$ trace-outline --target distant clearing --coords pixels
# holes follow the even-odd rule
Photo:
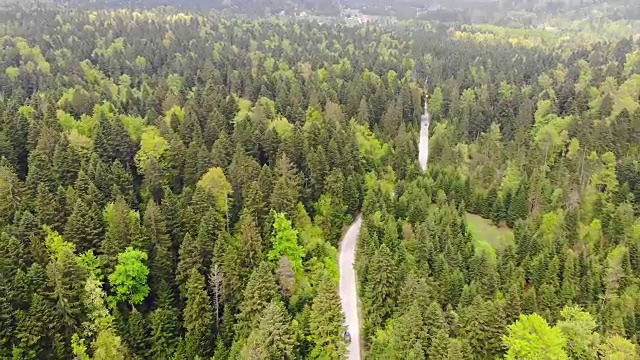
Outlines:
[[[473,236],[477,252],[478,251],[487,251],[494,259],[496,250],[502,250],[506,245],[514,243],[514,238],[513,231],[507,227],[497,227],[489,220],[473,214],[467,213],[466,215],[467,227]]]

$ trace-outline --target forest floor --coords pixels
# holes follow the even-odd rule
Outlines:
[[[476,243],[476,250],[486,250],[495,257],[495,250],[499,251],[509,244],[513,244],[514,240],[513,230],[505,226],[495,226],[490,220],[474,214],[467,213],[466,217],[467,223],[467,227],[473,236]]]

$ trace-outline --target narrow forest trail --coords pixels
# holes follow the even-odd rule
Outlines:
[[[351,225],[341,241],[339,249],[339,269],[340,273],[339,288],[343,311],[345,315],[345,324],[351,336],[351,341],[348,345],[347,360],[360,360],[360,336],[357,289],[356,277],[354,268],[355,262],[355,254],[357,242],[362,222],[362,218],[359,214]],[[425,102],[421,123],[419,146],[419,162],[423,171],[426,171],[429,152],[429,132],[430,114],[428,113],[426,101]]]
[[[348,351],[347,360],[360,360],[360,338],[359,329],[358,300],[356,288],[356,279],[354,266],[356,245],[360,230],[362,219],[359,214],[356,219],[351,225],[342,240],[339,251],[339,260],[340,276],[339,293],[341,298],[343,311],[344,311],[347,329],[351,336],[351,341],[348,345]]]

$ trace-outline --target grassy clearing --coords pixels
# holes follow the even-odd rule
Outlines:
[[[513,231],[507,227],[497,227],[489,220],[473,214],[467,213],[466,215],[467,227],[473,236],[477,251],[487,251],[495,259],[495,251],[503,249],[507,244],[513,244],[514,240]]]

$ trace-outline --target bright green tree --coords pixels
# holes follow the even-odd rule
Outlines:
[[[279,261],[282,256],[287,257],[293,265],[295,271],[298,272],[303,270],[302,259],[304,256],[304,249],[298,245],[298,234],[297,230],[293,229],[291,222],[284,213],[274,213],[274,219],[272,237],[272,248],[268,254],[268,258],[273,261]]]
[[[521,315],[518,321],[508,326],[508,334],[503,337],[503,342],[507,350],[506,359],[569,359],[565,350],[567,340],[560,329],[550,327],[544,319],[536,313],[530,315]]]
[[[571,307],[567,306],[560,313],[562,320],[558,321],[556,326],[562,333],[567,340],[566,347],[566,351],[570,359],[596,359],[596,346],[599,341],[599,335],[594,331],[596,327],[596,323],[592,316],[587,312],[577,307]]]
[[[118,255],[118,262],[113,273],[109,277],[109,281],[114,291],[113,301],[117,302],[126,301],[132,306],[139,304],[146,298],[149,292],[149,287],[147,283],[147,278],[149,274],[149,270],[145,263],[148,257],[146,253],[139,250],[136,250],[131,247],[127,247],[124,252]]]

